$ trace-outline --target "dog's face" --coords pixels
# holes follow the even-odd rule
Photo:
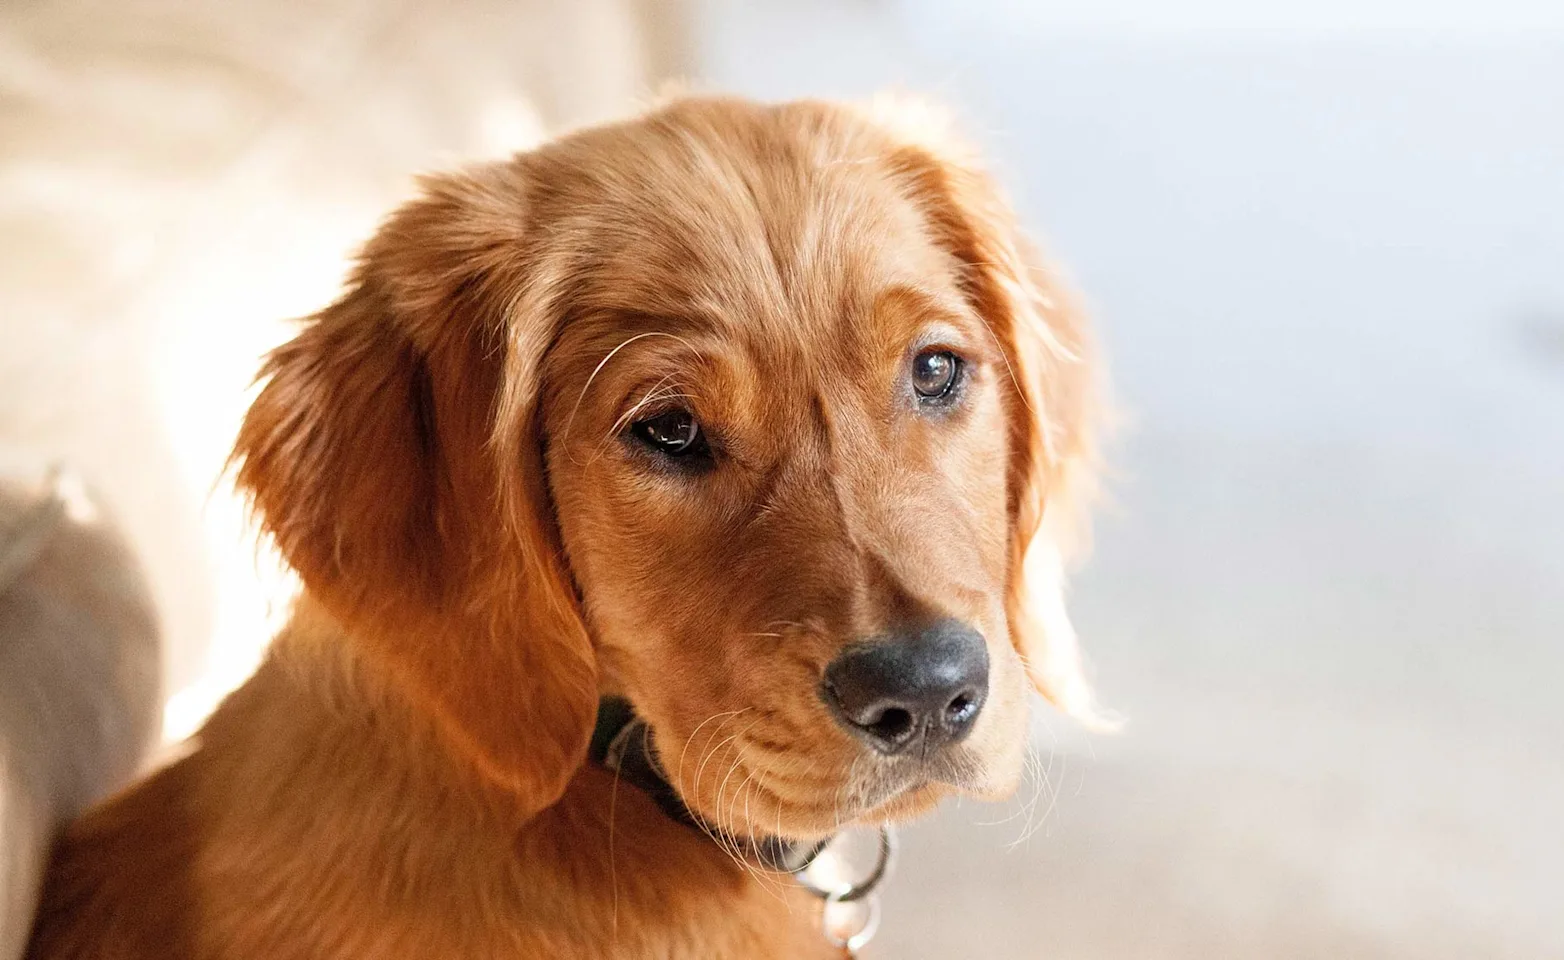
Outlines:
[[[280,353],[240,441],[241,478],[308,587],[381,657],[483,769],[546,802],[578,760],[597,695],[623,693],[649,723],[659,761],[690,807],[728,832],[817,836],[849,821],[899,818],[920,812],[949,790],[1003,796],[1018,780],[1026,738],[1027,676],[1069,709],[1087,708],[1071,635],[1057,608],[1057,520],[1089,450],[1086,428],[1090,372],[1083,332],[1020,251],[1005,211],[979,174],[869,116],[833,107],[688,101],[625,125],[584,132],[463,182],[437,182],[372,242],[354,292]],[[297,463],[335,443],[373,446],[374,465]],[[1026,555],[1042,539],[1042,614],[1028,608]],[[381,422],[407,406],[406,423]]]
[[[897,196],[881,169],[848,163],[766,171],[766,156],[722,155],[722,173],[702,179],[669,172],[683,190],[650,188],[622,199],[625,219],[676,231],[676,242],[649,231],[604,254],[606,269],[583,279],[592,307],[566,329],[545,364],[547,466],[555,510],[605,675],[649,721],[662,764],[688,803],[728,828],[819,832],[863,814],[899,813],[923,806],[945,785],[1001,793],[1018,777],[1025,724],[1024,674],[1010,640],[1004,601],[1009,564],[1003,355],[960,289],[960,264],[932,241],[911,201]],[[854,677],[835,683],[844,654],[864,660]]]

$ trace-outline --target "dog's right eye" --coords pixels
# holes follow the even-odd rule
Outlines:
[[[634,423],[631,428],[632,435],[646,446],[666,456],[678,458],[709,455],[710,451],[704,434],[699,423],[689,411],[676,409]]]

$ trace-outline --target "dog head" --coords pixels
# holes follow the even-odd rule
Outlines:
[[[581,131],[504,163],[425,181],[423,196],[396,213],[369,244],[347,293],[274,354],[238,441],[239,481],[306,587],[439,729],[448,746],[535,811],[553,802],[582,760],[600,694],[623,693],[648,722],[659,760],[687,804],[723,829],[815,836],[846,822],[912,816],[952,790],[999,797],[1016,785],[1027,732],[1027,679],[1065,710],[1089,718],[1093,708],[1060,598],[1063,554],[1090,467],[1093,361],[1081,319],[1026,247],[993,184],[952,140],[909,110],[686,99],[624,124]]]

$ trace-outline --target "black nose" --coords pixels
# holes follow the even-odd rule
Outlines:
[[[877,638],[852,645],[826,667],[820,694],[844,728],[884,754],[897,754],[922,741],[928,750],[961,740],[970,732],[987,696],[989,660],[983,638],[975,631],[954,621],[942,621],[916,631]]]

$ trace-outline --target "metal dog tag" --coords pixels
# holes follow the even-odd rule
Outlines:
[[[822,932],[829,942],[843,949],[843,956],[851,958],[871,941],[878,929],[881,911],[878,890],[893,868],[896,849],[896,835],[890,826],[881,826],[878,831],[878,842],[871,864],[864,854],[861,831],[841,833],[816,855],[807,868],[794,874],[799,883],[822,899]]]

